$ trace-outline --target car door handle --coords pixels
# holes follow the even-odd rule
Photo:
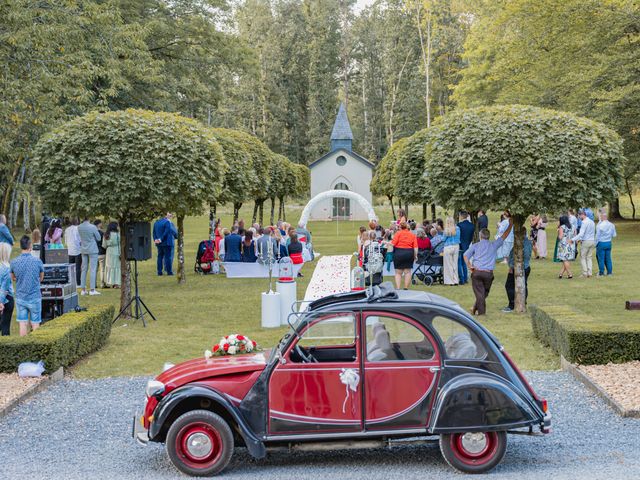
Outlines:
[[[438,372],[441,368],[442,367],[432,366],[434,367],[429,367],[429,371],[432,373],[434,373]]]

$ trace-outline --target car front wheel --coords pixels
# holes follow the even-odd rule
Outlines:
[[[173,464],[182,472],[192,476],[210,476],[218,474],[229,464],[234,448],[234,443],[232,431],[226,421],[215,413],[205,410],[194,410],[181,415],[171,426],[166,437],[166,446],[168,454]]]
[[[458,470],[465,473],[482,473],[490,470],[500,463],[506,451],[507,439],[506,432],[469,432],[465,433],[444,434],[440,436],[440,448],[443,456],[449,465]]]

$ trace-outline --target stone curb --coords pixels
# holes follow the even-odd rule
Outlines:
[[[626,409],[623,407],[616,401],[601,387],[596,383],[587,375],[578,369],[577,366],[569,362],[561,355],[561,369],[570,373],[590,390],[600,396],[604,401],[608,405],[619,415],[623,417],[640,418],[640,410]]]
[[[43,390],[54,383],[61,381],[64,377],[64,372],[63,367],[61,367],[54,372],[47,378],[37,384],[32,386],[26,390],[19,396],[14,399],[4,407],[0,409],[0,418],[6,416],[15,407],[35,394]]]

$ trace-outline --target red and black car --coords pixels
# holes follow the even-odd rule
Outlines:
[[[172,367],[148,383],[144,415],[134,417],[134,436],[141,442],[164,442],[173,464],[185,474],[205,476],[220,473],[229,462],[235,446],[245,446],[252,457],[263,458],[271,448],[359,448],[439,440],[442,455],[451,466],[466,473],[486,472],[496,466],[505,454],[508,433],[532,435],[550,433],[550,417],[546,401],[539,398],[495,337],[457,305],[443,297],[419,291],[395,291],[389,283],[363,291],[330,296],[309,304],[275,348],[256,354],[195,359]]]

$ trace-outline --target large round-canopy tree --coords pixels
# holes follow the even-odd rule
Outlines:
[[[371,192],[375,195],[383,195],[387,197],[390,202],[393,218],[396,219],[396,212],[393,203],[393,199],[396,193],[396,168],[399,154],[408,140],[408,136],[395,142],[389,149],[385,155],[376,166],[374,175],[370,184]]]
[[[193,120],[174,114],[134,110],[104,113],[94,112],[66,123],[41,139],[35,150],[32,173],[44,206],[50,211],[57,214],[67,212],[84,216],[104,216],[117,219],[120,225],[133,221],[150,220],[171,209],[183,214],[193,212],[197,197],[201,206],[209,193],[220,189],[225,166],[219,145],[203,126]],[[121,235],[121,257],[122,275],[121,306],[126,305],[130,298],[130,276],[125,253],[125,237]]]
[[[211,201],[212,211],[212,216],[215,216],[216,204],[232,203],[235,221],[238,217],[238,212],[243,202],[247,199],[249,194],[260,188],[260,182],[245,140],[246,134],[229,129],[215,128],[209,130],[222,148],[224,157],[229,167],[224,175],[223,188],[219,195],[206,197]]]
[[[525,311],[525,286],[523,260],[524,223],[529,214],[542,211],[564,211],[570,206],[601,204],[614,197],[621,182],[620,166],[623,159],[622,141],[616,133],[600,123],[567,113],[527,106],[512,105],[459,110],[440,118],[431,130],[425,161],[429,175],[426,187],[440,204],[449,206],[468,205],[477,208],[510,209],[514,220],[514,265],[516,284],[516,311]]]
[[[425,163],[425,147],[429,140],[430,133],[429,129],[423,129],[408,137],[399,150],[397,154],[397,159],[395,167],[395,195],[405,202],[405,211],[409,203],[421,203],[423,207],[422,212],[422,219],[426,219],[427,215],[426,207],[428,202],[433,202],[431,192],[424,187]],[[435,217],[435,204],[432,203],[432,217]]]
[[[256,220],[258,209],[268,197],[268,190],[270,179],[269,175],[271,158],[273,154],[269,148],[261,141],[256,137],[248,133],[236,130],[220,128],[213,129],[214,135],[224,136],[241,144],[251,159],[251,168],[256,180],[250,183],[250,187],[245,193],[245,199],[251,199],[255,200],[252,224]],[[241,203],[234,205],[234,219],[236,219]]]

